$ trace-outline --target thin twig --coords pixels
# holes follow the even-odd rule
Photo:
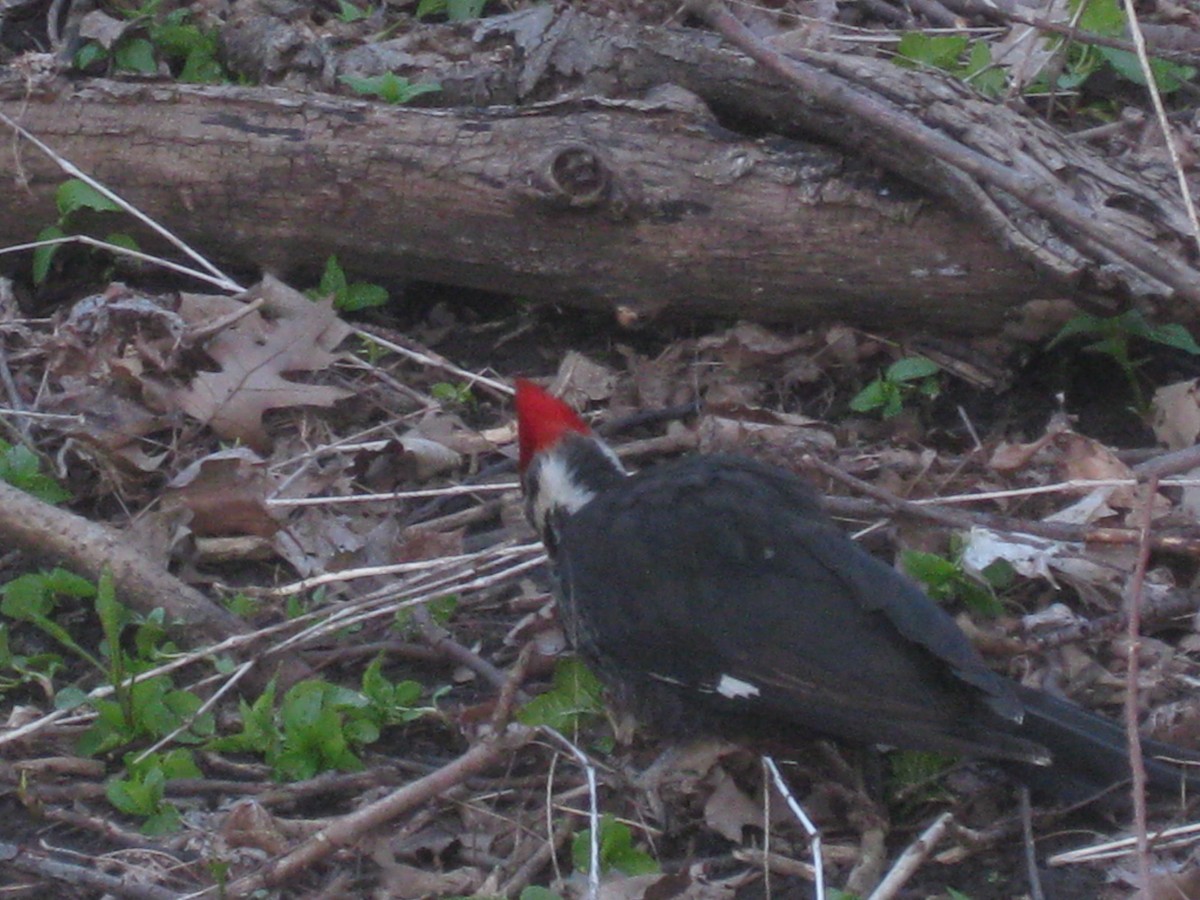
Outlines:
[[[442,796],[447,790],[497,763],[507,755],[530,741],[533,731],[519,726],[511,726],[502,734],[481,740],[459,757],[435,771],[350,814],[337,819],[278,860],[256,873],[238,880],[226,888],[226,897],[242,897],[286,883],[298,874],[359,840],[370,831],[383,825],[417,806]]]
[[[1129,586],[1127,601],[1128,621],[1128,651],[1126,677],[1125,714],[1130,766],[1132,778],[1130,787],[1133,805],[1135,834],[1137,839],[1137,862],[1142,895],[1148,896],[1151,878],[1146,801],[1146,776],[1139,731],[1139,697],[1141,640],[1140,635],[1141,611],[1145,577],[1150,555],[1150,536],[1153,518],[1153,500],[1158,488],[1158,476],[1150,476],[1142,503],[1140,529],[1142,535],[1135,568]]]
[[[1200,224],[1175,138],[1174,130],[1169,121],[1149,58],[1145,37],[1142,30],[1136,4],[1130,2],[1125,4],[1129,29],[1147,88],[1179,186],[1181,197],[1191,225],[1193,239],[1200,249]]]
[[[867,900],[891,900],[929,856],[948,829],[953,819],[951,812],[945,812],[940,815],[917,839],[905,849],[892,868]]]

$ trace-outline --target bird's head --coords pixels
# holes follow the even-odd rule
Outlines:
[[[517,379],[515,402],[518,422],[519,468],[526,499],[526,515],[550,548],[552,522],[554,515],[569,515],[579,510],[615,479],[627,474],[612,450],[597,437],[579,415],[564,402],[530,381]]]

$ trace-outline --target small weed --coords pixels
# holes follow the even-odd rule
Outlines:
[[[458,608],[459,599],[457,594],[448,594],[433,599],[424,604],[433,622],[438,625],[445,626],[450,622]],[[417,630],[416,624],[413,620],[413,610],[409,608],[400,608],[394,613],[392,628],[406,636],[414,634]]]
[[[469,409],[474,407],[476,401],[470,384],[466,382],[453,383],[445,382],[439,382],[431,386],[430,391],[431,396],[446,406]]]
[[[276,778],[283,781],[304,780],[326,770],[357,771],[363,766],[355,751],[378,740],[383,726],[413,721],[436,710],[432,707],[415,705],[421,692],[421,685],[413,680],[392,684],[382,674],[380,660],[375,660],[364,673],[362,692],[355,691],[315,679],[301,681],[287,691],[276,710],[276,691],[273,683],[252,705],[240,700],[242,732],[215,739],[207,744],[210,750],[251,753],[262,756],[272,768]]]
[[[920,32],[908,32],[903,35],[896,49],[897,56],[893,59],[897,65],[908,67],[925,66],[942,70],[972,85],[982,94],[989,97],[997,97],[1004,91],[1007,81],[1004,71],[993,66],[989,45],[985,40],[971,40],[963,35],[931,35]]]
[[[0,587],[0,615],[34,626],[95,669],[113,688],[113,699],[90,698],[80,687],[70,686],[58,691],[54,701],[58,709],[71,709],[85,704],[93,706],[98,717],[80,739],[78,751],[85,756],[108,752],[143,738],[158,739],[178,730],[176,741],[199,743],[213,732],[213,718],[197,715],[202,703],[197,695],[176,689],[169,675],[140,679],[135,676],[157,664],[163,655],[174,652],[174,646],[162,642],[165,636],[160,609],[138,625],[132,636],[133,655],[122,648],[122,634],[132,622],[132,614],[116,600],[111,575],[105,572],[98,585],[62,569],[25,574]],[[102,638],[97,654],[83,647],[53,617],[61,598],[92,599],[100,621]]]
[[[419,0],[416,15],[418,19],[444,14],[450,22],[459,22],[479,18],[484,10],[487,0]]]
[[[1138,370],[1146,361],[1132,359],[1130,348],[1130,338],[1137,338],[1200,356],[1200,347],[1187,329],[1178,324],[1150,325],[1138,311],[1130,310],[1112,317],[1100,317],[1088,314],[1081,314],[1069,320],[1047,346],[1050,350],[1067,338],[1078,337],[1099,338],[1095,342],[1083,347],[1084,351],[1109,356],[1124,374],[1133,398],[1136,412],[1144,416],[1149,408],[1138,377]]]
[[[631,829],[607,813],[601,820],[599,846],[601,871],[616,870],[631,876],[657,873],[660,869],[656,859],[634,846]],[[588,828],[574,837],[572,845],[572,859],[577,870],[583,872],[590,871],[591,853],[591,832]]]
[[[390,71],[381,75],[371,77],[341,76],[339,80],[358,93],[367,96],[373,96],[387,103],[397,105],[408,104],[421,95],[441,91],[441,85],[437,82],[415,83]]]
[[[350,312],[382,306],[388,302],[389,296],[387,290],[378,285],[362,282],[350,283],[336,256],[332,254],[327,260],[325,268],[318,286],[307,294],[314,299],[319,299],[332,296],[334,301],[334,307],[341,312]]]
[[[929,595],[940,602],[959,600],[974,612],[992,619],[1002,613],[1003,609],[995,590],[1007,588],[1013,581],[1013,571],[1010,565],[1002,560],[996,560],[982,572],[983,580],[977,579],[965,571],[957,558],[948,559],[933,553],[907,550],[901,554],[902,565],[907,573],[922,584]]]
[[[104,42],[95,40],[85,43],[76,54],[74,64],[77,69],[85,70],[108,60],[116,71],[147,75],[157,75],[161,63],[170,68],[178,81],[185,83],[219,83],[231,80],[218,59],[219,42],[216,30],[205,30],[188,21],[192,12],[186,8],[175,9],[163,16],[158,15],[163,0],[150,0],[142,6],[121,12],[129,22],[115,38]]]
[[[517,712],[517,720],[524,724],[535,727],[544,725],[566,734],[576,732],[589,720],[602,716],[605,711],[602,686],[594,674],[576,657],[561,659],[557,664],[550,690],[532,699]],[[611,735],[602,742],[602,749],[611,749],[612,739]]]
[[[1059,90],[1080,86],[1092,74],[1106,64],[1121,77],[1137,85],[1146,85],[1146,79],[1135,52],[1106,47],[1076,44],[1071,46],[1064,74],[1058,84]],[[1087,0],[1078,20],[1078,27],[1082,30],[1109,37],[1124,37],[1127,33],[1127,15],[1119,0]],[[1167,94],[1174,92],[1195,76],[1196,70],[1192,67],[1157,58],[1150,58],[1150,69],[1160,93]],[[1070,0],[1069,5],[1074,14],[1086,0]]]
[[[894,362],[883,375],[871,382],[850,401],[850,408],[857,412],[875,412],[885,419],[894,417],[902,411],[906,398],[913,397],[936,398],[940,392],[940,385],[937,377],[941,367],[925,357],[907,357]]]
[[[336,17],[341,22],[345,24],[349,24],[366,19],[370,14],[369,10],[365,10],[345,0],[338,0],[338,4],[339,10]]]
[[[31,450],[21,445],[12,445],[0,439],[0,480],[21,490],[48,504],[58,504],[71,499],[72,495],[51,477],[41,472],[40,460]]]
[[[178,748],[163,754],[151,754],[139,759],[136,754],[127,754],[125,761],[125,774],[110,780],[106,786],[106,796],[114,807],[125,814],[145,818],[141,831],[149,835],[161,835],[176,831],[180,822],[180,813],[174,805],[164,800],[165,784],[168,779],[202,778],[203,774],[195,764],[191,751]]]
[[[64,238],[71,234],[78,233],[78,222],[82,211],[91,211],[99,213],[122,212],[121,207],[87,183],[77,179],[70,179],[60,184],[55,196],[59,217],[56,223],[45,228],[37,235],[37,241],[46,241]],[[53,244],[36,248],[33,253],[32,264],[32,276],[34,284],[42,284],[49,275],[51,263],[62,244]],[[111,232],[103,239],[108,243],[134,250],[139,249],[136,240],[127,234],[120,232]]]
[[[896,750],[886,755],[889,773],[890,787],[893,793],[909,790],[936,781],[956,760],[950,755],[926,751]]]

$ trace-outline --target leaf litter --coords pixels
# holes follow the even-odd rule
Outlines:
[[[547,612],[539,553],[521,514],[511,461],[515,435],[507,409],[457,410],[416,400],[446,375],[406,357],[384,354],[364,366],[350,329],[324,304],[269,279],[240,297],[150,296],[116,285],[53,322],[23,322],[9,363],[25,397],[62,417],[38,420],[36,446],[80,496],[120,495],[137,519],[127,530],[188,580],[251,601],[246,613],[271,652],[311,660],[331,678],[354,688],[365,663],[381,653],[393,678],[412,675],[441,697],[437,713],[408,723],[363,751],[364,772],[331,772],[299,785],[274,785],[262,764],[207,753],[210,806],[170,786],[190,835],[215,834],[207,849],[228,862],[235,878],[254,878],[262,863],[378,796],[455,761],[463,738],[479,743],[497,712],[496,683],[522,697],[547,682],[564,639]],[[945,438],[946,426],[892,425],[865,417],[828,415],[860,384],[905,350],[842,325],[793,335],[743,323],[711,334],[666,342],[655,355],[621,344],[606,359],[572,350],[549,383],[586,411],[639,466],[663,454],[693,450],[749,452],[818,477],[834,511],[874,530],[894,509],[846,492],[808,464],[817,456],[912,503],[955,497],[970,522],[956,551],[943,528],[926,536],[980,577],[999,560],[1021,575],[998,620],[967,623],[996,665],[1029,682],[1052,681],[1116,716],[1128,648],[1118,631],[1122,595],[1136,552],[1133,516],[1150,500],[1163,533],[1196,541],[1198,528],[1177,500],[1195,488],[1162,483],[1152,499],[1123,455],[1059,418],[1009,444],[985,432],[981,449]],[[570,875],[569,838],[583,827],[580,771],[551,752],[528,747],[507,758],[508,771],[449,783],[446,798],[407,809],[396,839],[364,828],[349,853],[375,868],[367,880],[393,895],[500,893]],[[764,837],[760,774],[746,752],[726,746],[706,759],[697,775],[660,794],[621,787],[622,775],[605,775],[600,803],[637,824],[635,840],[669,863],[669,875],[605,875],[604,896],[734,896],[760,869],[731,862],[730,848],[755,846]],[[1200,646],[1193,622],[1176,610],[1196,608],[1180,569],[1164,559],[1147,588],[1147,622],[1172,625],[1176,641],[1144,639],[1141,681],[1153,734],[1194,744],[1200,728],[1191,656]],[[885,813],[836,749],[817,744],[793,757],[788,775],[827,834],[826,866],[843,881],[871,855],[872,817]],[[72,732],[26,701],[10,722],[34,726],[26,738],[0,746],[9,760],[71,753]],[[604,719],[576,723],[574,736],[598,761],[643,771],[663,745],[648,734],[610,750]],[[960,827],[988,830],[1005,795],[967,767],[949,781]],[[1186,383],[1156,398],[1160,435],[1168,446],[1193,439],[1194,389]],[[788,819],[772,815],[770,860],[778,879],[795,878],[808,842]],[[1012,519],[1076,529],[1076,539],[1039,537],[1004,527]],[[450,618],[432,630],[405,612],[449,597]],[[910,808],[890,824],[894,851],[923,816]],[[205,679],[206,647],[179,666],[197,686]],[[39,778],[32,793],[57,816],[52,782]],[[293,884],[317,884],[321,868],[289,870]],[[641,412],[689,408],[658,421],[636,421]],[[132,829],[96,800],[92,816]],[[246,810],[253,809],[258,843],[244,839]],[[448,483],[458,487],[441,498],[412,496]],[[917,802],[915,809],[944,808],[945,793]],[[1108,529],[1117,540],[1087,541],[1088,529]],[[569,877],[556,888],[566,897],[582,889]],[[1000,828],[985,848],[1012,842]]]

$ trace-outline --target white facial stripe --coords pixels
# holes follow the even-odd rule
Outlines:
[[[716,692],[729,699],[736,699],[756,697],[760,694],[759,688],[752,684],[724,673],[716,685]]]
[[[551,453],[538,459],[538,468],[535,474],[538,484],[536,498],[535,514],[537,522],[545,522],[551,510],[557,509],[569,514],[575,513],[594,498],[594,493],[583,487],[572,478],[571,472],[561,454]]]

